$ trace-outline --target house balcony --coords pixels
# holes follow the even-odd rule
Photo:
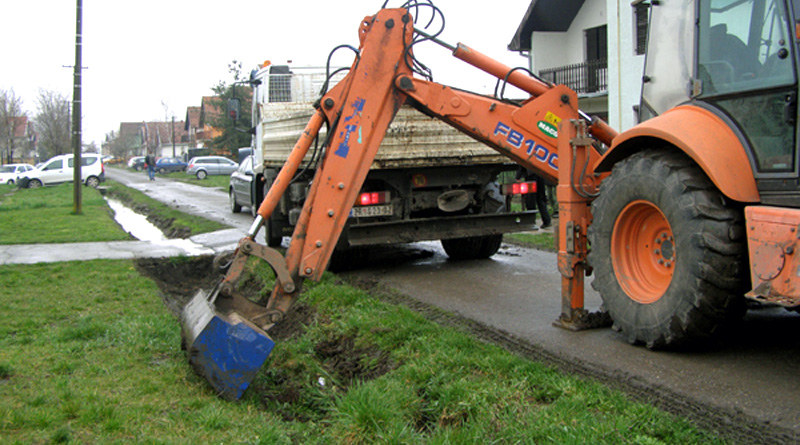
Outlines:
[[[542,70],[538,73],[540,77],[555,84],[563,84],[575,91],[580,95],[584,95],[602,93],[606,93],[608,88],[608,76],[607,59],[589,61],[582,63]]]

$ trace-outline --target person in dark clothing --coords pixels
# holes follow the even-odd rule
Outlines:
[[[525,209],[529,210],[534,210],[538,208],[541,219],[541,228],[547,228],[551,227],[552,223],[547,204],[546,188],[546,184],[545,180],[528,169],[520,168],[517,173],[516,180],[523,180],[526,182],[536,182],[536,193],[524,194]]]
[[[146,155],[145,160],[145,165],[147,169],[149,178],[152,181],[156,180],[155,179],[155,164],[152,157],[150,155]]]

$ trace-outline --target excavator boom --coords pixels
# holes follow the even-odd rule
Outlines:
[[[475,94],[413,77],[411,44],[415,31],[411,14],[405,9],[383,9],[375,15],[363,19],[359,27],[360,49],[348,75],[321,98],[319,107],[258,210],[258,215],[246,238],[241,241],[229,270],[215,292],[198,294],[190,305],[196,313],[183,315],[184,330],[194,369],[222,369],[218,371],[200,371],[219,392],[231,394],[229,387],[236,386],[232,398],[238,398],[249,382],[230,382],[230,376],[206,350],[231,350],[198,345],[207,328],[196,320],[222,319],[224,323],[234,324],[240,319],[264,341],[242,353],[249,360],[223,364],[240,375],[254,375],[271,350],[266,331],[284,315],[298,295],[304,279],[319,280],[326,268],[370,167],[388,128],[401,105],[408,103],[427,115],[434,116],[505,155],[520,165],[559,185],[558,192],[561,213],[559,269],[564,277],[562,296],[566,304],[560,323],[568,327],[580,326],[582,317],[583,267],[585,256],[585,229],[589,222],[588,204],[597,184],[591,168],[601,155],[593,145],[596,140],[609,145],[616,133],[599,120],[587,129],[583,126],[575,92],[564,86],[552,86],[504,65],[461,44],[452,48],[454,56],[530,93],[532,97],[521,103]],[[255,235],[274,210],[324,122],[330,124],[323,154],[284,259],[273,250],[255,243]],[[236,294],[236,284],[250,255],[256,255],[268,262],[276,273],[278,281],[266,306],[257,308]],[[237,349],[250,347],[237,342]],[[226,361],[232,355],[221,354]]]

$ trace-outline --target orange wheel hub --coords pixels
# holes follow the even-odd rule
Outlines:
[[[617,280],[624,292],[633,300],[643,304],[653,303],[662,297],[670,285],[675,267],[676,255],[673,233],[668,221],[658,207],[649,201],[638,200],[628,204],[620,213],[615,223],[611,239],[612,262]]]

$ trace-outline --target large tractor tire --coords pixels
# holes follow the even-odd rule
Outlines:
[[[643,343],[650,349],[674,347],[709,337],[722,326],[742,316],[744,312],[744,292],[749,282],[742,211],[727,204],[725,199],[705,174],[691,159],[679,152],[659,149],[640,152],[617,164],[610,177],[602,183],[599,198],[592,203],[593,223],[589,231],[591,250],[589,261],[594,270],[593,287],[599,292],[616,328],[632,343]]]

